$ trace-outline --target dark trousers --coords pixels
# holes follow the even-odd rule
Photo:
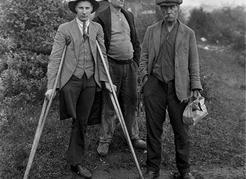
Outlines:
[[[117,95],[123,115],[129,134],[132,139],[139,139],[139,131],[138,124],[135,117],[137,101],[137,65],[133,61],[128,64],[120,64],[109,60],[109,69],[112,81],[117,87]],[[116,116],[115,111],[108,93],[107,91],[104,91],[103,96],[103,102],[104,100],[102,111],[102,120],[100,132],[100,142],[105,143],[111,143],[112,139],[116,125]]]
[[[185,108],[186,104],[179,101],[175,93],[174,81],[168,82],[167,84],[162,82],[155,77],[150,75],[144,87],[144,100],[146,115],[147,137],[147,165],[149,170],[155,171],[159,171],[161,162],[161,136],[163,132],[163,124],[165,120],[166,114],[166,110],[167,108],[170,119],[170,122],[172,126],[174,134],[175,143],[176,159],[176,164],[178,169],[180,173],[188,172],[190,167],[189,162],[189,143],[188,126],[182,122],[182,115]]]
[[[87,123],[92,106],[94,100],[96,89],[96,83],[93,76],[87,79],[86,75],[82,75],[84,76],[80,79],[74,76],[73,75],[68,82],[61,90],[61,94],[63,98],[65,106],[64,107],[69,116],[72,116],[73,120],[72,123],[72,127],[69,146],[67,152],[67,157],[66,155],[67,160],[70,165],[74,165],[81,164],[85,149],[85,135]]]

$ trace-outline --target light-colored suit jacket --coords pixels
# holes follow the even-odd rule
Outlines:
[[[58,70],[62,55],[63,50],[67,41],[70,41],[70,44],[68,45],[60,77],[57,88],[62,88],[66,84],[73,74],[76,68],[78,61],[80,44],[83,38],[78,26],[76,19],[71,21],[60,25],[55,36],[52,51],[49,60],[47,74],[48,80],[47,89],[52,89],[57,75]],[[96,40],[97,40],[102,51],[105,60],[107,65],[108,65],[106,54],[106,50],[104,44],[104,35],[103,30],[100,24],[91,21],[88,28],[89,37],[89,44],[92,54],[95,66],[94,78],[99,87],[101,87],[101,81],[108,81],[108,79],[99,54],[96,44]]]
[[[175,64],[175,89],[177,97],[181,101],[188,99],[191,95],[191,89],[202,89],[200,80],[199,67],[199,59],[196,41],[195,37],[195,33],[187,26],[179,21],[178,20],[179,26],[176,38],[175,49],[175,60],[174,58]],[[143,42],[140,60],[140,64],[139,68],[142,78],[146,75],[152,74],[151,73],[159,52],[161,43],[160,38],[161,40],[161,30],[163,19],[155,24],[152,25],[147,28]]]

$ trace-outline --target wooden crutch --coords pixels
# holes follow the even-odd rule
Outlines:
[[[110,86],[112,93],[109,94],[113,105],[117,116],[121,125],[122,128],[127,140],[129,146],[134,159],[136,165],[139,173],[140,178],[143,179],[143,175],[141,170],[135,153],[134,150],[132,143],[130,139],[130,138],[125,122],[122,113],[118,100],[116,93],[115,93],[111,77],[110,76],[109,71],[104,58],[100,47],[98,43],[98,41],[96,41],[96,43],[101,59],[106,72],[106,74],[108,78]]]
[[[47,116],[51,105],[54,97],[55,97],[55,91],[57,87],[58,81],[60,78],[61,71],[63,66],[65,56],[67,48],[67,45],[71,42],[67,42],[63,50],[63,51],[60,64],[58,70],[57,74],[53,88],[53,91],[49,100],[45,97],[41,113],[35,135],[31,151],[29,157],[27,165],[23,179],[27,179],[29,175],[29,174],[33,161],[38,145],[42,132]]]

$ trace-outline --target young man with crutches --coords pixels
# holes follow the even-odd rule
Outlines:
[[[111,89],[102,62],[98,53],[96,42],[97,41],[102,51],[104,58],[107,64],[107,57],[106,57],[102,27],[98,24],[89,20],[90,15],[98,8],[98,3],[94,0],[77,0],[68,2],[69,9],[77,15],[74,20],[60,25],[56,34],[48,66],[48,70],[47,74],[48,78],[48,82],[46,96],[49,99],[52,93],[56,93],[52,89],[56,77],[62,54],[62,52],[66,44],[66,41],[70,41],[67,47],[67,51],[66,52],[58,86],[60,89],[60,105],[61,119],[72,118],[72,128],[69,145],[66,157],[72,171],[85,178],[91,178],[92,174],[86,167],[82,166],[82,160],[85,149],[85,134],[87,123],[97,88],[102,86],[104,84],[109,91]]]
[[[103,33],[100,25],[89,21],[89,17],[93,11],[97,9],[98,5],[96,1],[92,0],[77,0],[69,2],[68,4],[71,11],[76,13],[76,17],[73,21],[63,24],[59,27],[54,40],[54,43],[49,62],[47,75],[48,77],[48,89],[45,95],[46,97],[44,101],[37,129],[35,135],[33,144],[24,176],[24,179],[28,178],[31,167],[38,144],[44,125],[46,118],[57,88],[60,88],[61,93],[60,98],[60,105],[61,119],[72,118],[73,120],[72,129],[69,147],[67,153],[67,160],[71,166],[71,170],[75,172],[80,176],[87,178],[91,178],[92,176],[91,172],[86,168],[81,165],[84,149],[85,142],[84,137],[89,115],[92,109],[92,104],[95,97],[96,88],[102,86],[100,85],[105,84],[106,89],[110,91],[110,96],[115,108],[115,111],[119,119],[130,148],[141,179],[143,178],[142,173],[133,148],[115,92],[117,88],[113,84],[109,74],[107,59],[105,55],[105,49],[103,39]]]

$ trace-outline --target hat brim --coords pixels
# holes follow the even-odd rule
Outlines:
[[[68,2],[68,6],[71,11],[76,14],[77,13],[75,9],[77,4],[80,2],[85,1],[87,1],[91,3],[93,7],[93,9],[92,14],[94,12],[98,9],[99,5],[99,3],[97,1],[93,0],[75,0],[77,1],[72,1]]]

